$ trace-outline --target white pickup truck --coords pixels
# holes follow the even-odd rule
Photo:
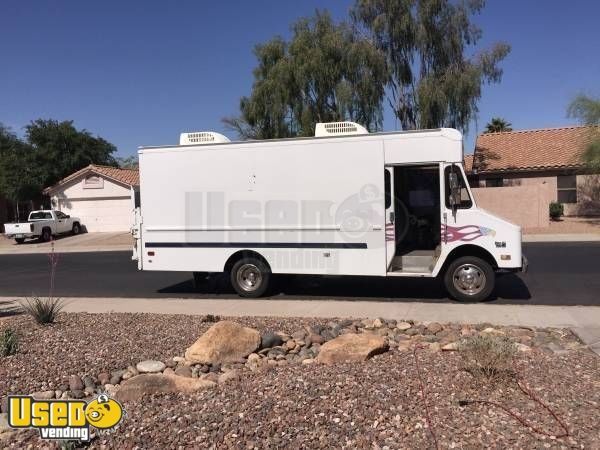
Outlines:
[[[50,210],[39,210],[30,212],[27,223],[14,223],[4,224],[5,233],[8,238],[14,238],[17,243],[22,244],[27,238],[38,238],[45,242],[50,241],[53,236],[66,233],[79,234],[81,230],[81,223],[79,218],[69,216],[60,211]]]

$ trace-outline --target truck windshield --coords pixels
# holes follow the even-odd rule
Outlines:
[[[41,211],[39,212],[32,212],[29,217],[29,220],[39,220],[52,219],[52,216],[50,212],[45,212]]]

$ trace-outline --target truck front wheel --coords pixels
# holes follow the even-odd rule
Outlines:
[[[19,244],[23,244],[25,242],[25,238],[15,238],[16,243]]]
[[[258,258],[252,257],[244,257],[237,261],[233,266],[230,273],[231,284],[239,296],[250,298],[256,298],[264,295],[268,287],[270,279],[271,273],[270,269],[267,264]]]
[[[466,301],[477,302],[485,300],[490,296],[494,288],[495,282],[495,274],[491,265],[484,260],[477,257],[465,256],[452,261],[447,268],[444,277],[445,286],[451,297],[459,301]]]

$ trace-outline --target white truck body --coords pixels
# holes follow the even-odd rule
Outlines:
[[[42,238],[46,240],[56,235],[73,232],[76,234],[80,232],[80,218],[68,216],[59,211],[49,210],[39,210],[30,212],[27,222],[19,223],[10,223],[4,224],[5,234],[8,238],[14,238],[17,242],[22,243],[25,239],[34,238]]]
[[[134,257],[140,270],[219,272],[226,271],[240,254],[250,254],[265,259],[272,273],[336,275],[399,276],[436,277],[450,258],[473,253],[486,259],[497,270],[518,270],[522,268],[521,231],[519,227],[477,208],[467,182],[462,181],[463,206],[453,207],[449,202],[448,178],[457,175],[459,180],[466,180],[462,166],[463,154],[461,134],[453,128],[423,131],[340,135],[323,137],[139,148],[141,208],[137,208],[133,232],[135,239]],[[415,178],[415,186],[400,191],[400,184]],[[430,243],[422,233],[431,235]]]

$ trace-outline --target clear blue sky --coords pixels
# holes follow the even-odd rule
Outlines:
[[[36,118],[73,119],[76,126],[85,128],[116,144],[120,155],[132,155],[138,146],[177,143],[179,132],[199,130],[224,131],[220,118],[237,113],[238,98],[250,92],[254,63],[253,46],[277,34],[288,36],[290,24],[299,17],[311,14],[317,8],[327,7],[336,19],[345,18],[352,1],[317,2],[313,0],[294,2],[269,0],[204,2],[200,1],[51,1],[5,0],[0,3],[0,121],[22,134],[23,125]],[[565,107],[578,91],[600,96],[600,2],[589,0],[489,0],[485,10],[475,20],[485,31],[480,46],[501,40],[512,44],[512,52],[503,64],[504,76],[500,84],[486,87],[480,105],[479,121],[467,138],[466,152],[472,152],[473,137],[492,116],[501,116],[512,122],[514,129],[560,126],[574,122],[565,117]],[[396,122],[386,110],[384,128],[393,131]]]

